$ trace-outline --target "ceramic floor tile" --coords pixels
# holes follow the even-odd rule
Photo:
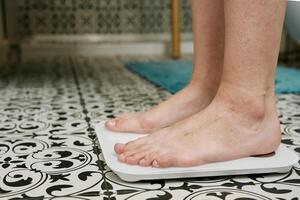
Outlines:
[[[159,190],[151,189],[135,188],[124,190],[119,190],[111,196],[118,200],[125,199],[135,200],[142,199],[188,199],[211,200],[215,199],[222,200],[220,199],[233,200],[239,199],[256,200],[262,200],[285,199],[297,199],[299,196],[299,187],[282,184],[268,183],[264,184],[243,185],[245,186],[238,185],[210,186],[205,185],[201,186],[197,184],[185,184],[180,187],[175,187],[168,190]]]
[[[95,134],[94,125],[99,122],[123,113],[146,110],[170,96],[169,93],[128,71],[124,67],[124,59],[116,58],[87,58],[83,57],[71,58],[59,58],[33,61],[13,70],[9,69],[0,72],[0,199],[25,199],[31,197],[41,197],[37,199],[171,199],[296,199],[300,193],[300,170],[299,163],[288,173],[280,174],[237,176],[146,181],[134,183],[123,182],[108,168],[101,153],[101,149]],[[281,142],[300,155],[300,142],[299,137],[300,95],[279,95],[277,103],[282,129],[283,138]]]
[[[50,129],[57,129],[67,123],[76,120],[83,119],[82,108],[72,73],[64,59],[60,59],[60,62],[56,62],[47,60],[42,60],[30,62],[13,69],[8,73],[0,75],[2,79],[7,80],[0,83],[0,100],[0,137],[10,137],[11,135],[26,136],[30,136],[31,133],[38,134]]]
[[[298,195],[297,188],[293,188],[285,189],[278,187],[277,186],[278,190],[269,186],[265,186],[258,184],[253,185],[241,187],[226,187],[222,186],[212,187],[204,187],[193,191],[189,193],[181,191],[170,191],[169,194],[171,196],[180,199],[185,199],[189,200],[193,199],[206,200],[215,200],[219,199],[234,200],[238,199],[261,200],[268,200],[279,199],[283,197],[283,199],[297,199]]]
[[[281,121],[283,131],[281,132],[285,135],[287,135],[299,137],[300,135],[300,130],[299,132],[300,126],[300,95],[290,94],[285,94],[283,95],[277,95],[277,107],[279,115],[280,123]]]
[[[39,60],[21,65],[5,74],[1,73],[0,92],[0,180],[0,199],[24,199],[29,198],[44,199],[60,197],[63,199],[90,199],[108,196],[103,193],[108,190],[103,176],[104,168],[99,168],[99,158],[97,149],[95,145],[95,137],[91,132],[86,116],[83,110],[82,102],[72,70],[66,59],[59,58],[58,60]]]
[[[211,186],[194,184],[187,183],[179,187],[175,187],[168,190],[135,188],[119,190],[111,196],[118,200],[125,199],[131,200],[146,199],[188,199],[211,200],[215,199],[222,200],[220,199],[233,200],[239,199],[256,200],[291,199],[295,199],[299,198],[299,186],[295,185],[289,185],[289,183],[271,183],[259,184],[237,185]]]
[[[97,164],[98,160],[97,156],[93,151],[93,145],[92,140],[84,137],[72,135],[54,136],[55,137],[49,136],[39,136],[32,138],[10,138],[0,140],[1,153],[0,162],[1,172],[0,170],[1,184],[1,189],[0,198],[9,197],[9,198],[16,197],[23,195],[30,197],[52,197],[64,195],[72,195],[91,192],[100,192],[101,185],[103,181],[103,171],[100,170]]]

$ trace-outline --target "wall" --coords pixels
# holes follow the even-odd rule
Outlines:
[[[2,14],[3,16],[2,9],[2,5],[0,1],[0,42],[1,40],[4,36],[3,23]]]
[[[17,4],[16,11],[16,29],[19,37],[23,38],[27,36],[38,34],[54,35],[59,34],[116,34],[126,34],[131,33],[135,34],[156,33],[165,33],[170,31],[170,0],[7,0],[11,2],[13,1]],[[189,4],[189,0],[181,0],[182,12],[181,10],[182,20],[181,32],[191,32],[191,18]]]
[[[116,41],[119,37],[131,42],[132,38],[140,37],[144,39],[160,42],[164,35],[169,37],[170,27],[170,0],[3,0],[6,2],[8,35],[11,42],[22,40],[30,36],[42,35],[51,36],[57,36],[66,35],[73,40],[75,35],[80,37],[84,34],[109,35],[108,40],[107,37],[100,37],[106,41]],[[184,34],[191,35],[191,27],[192,23],[190,9],[188,0],[181,0],[181,31],[184,39]],[[299,60],[299,46],[292,41],[286,42],[286,37],[283,37],[282,46],[281,50],[284,60],[291,55]],[[186,37],[188,41],[191,41],[191,37]],[[143,37],[150,34],[151,37]],[[63,41],[67,37],[62,37]],[[160,37],[156,36],[160,33]]]
[[[0,66],[4,64],[6,60],[7,51],[8,47],[8,43],[5,41],[4,40],[4,35],[2,14],[3,14],[2,11],[2,5],[0,0]]]

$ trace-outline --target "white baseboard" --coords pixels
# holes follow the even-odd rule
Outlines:
[[[102,43],[135,42],[162,42],[171,41],[171,34],[169,33],[161,33],[153,34],[155,33],[141,34],[125,34],[121,33],[123,34],[91,34],[69,35],[62,34],[52,35],[36,35],[31,38],[31,42],[42,42],[46,43],[53,42],[61,42],[65,43],[65,42],[88,43]],[[184,41],[190,41],[194,38],[193,37],[192,33],[182,33],[181,36],[181,40]]]
[[[138,55],[156,55],[169,56],[171,53],[171,38],[170,34],[165,33],[163,34],[132,34],[110,35],[97,35],[93,34],[79,35],[37,35],[28,40],[22,42],[22,58],[24,59],[39,56],[43,56],[72,55],[95,56]],[[181,46],[181,50],[182,54],[193,54],[193,45],[192,34],[188,33],[180,35],[182,39]],[[287,32],[283,31],[281,43],[281,52],[285,51],[286,42],[285,40]]]
[[[154,39],[155,35],[140,36],[136,37],[135,35],[115,36],[110,35],[104,36],[95,35],[81,36],[37,36],[29,40],[22,43],[22,55],[23,59],[39,56],[73,55],[94,56],[105,56],[128,55],[170,55],[171,49],[170,40],[169,36],[160,34],[158,39]],[[186,39],[181,42],[181,48],[182,54],[193,54],[193,43],[191,39],[187,40]]]

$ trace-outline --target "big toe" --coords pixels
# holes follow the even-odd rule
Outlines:
[[[150,131],[150,128],[145,121],[140,113],[131,113],[133,114],[128,114],[118,117],[118,118],[107,121],[105,125],[110,130],[118,132],[127,132],[142,133],[146,133]]]
[[[125,150],[125,145],[120,143],[116,143],[118,144],[115,144],[114,149],[117,154],[122,154]]]

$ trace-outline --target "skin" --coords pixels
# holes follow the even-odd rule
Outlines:
[[[222,4],[223,9],[214,8],[216,13],[223,13],[224,30],[223,35],[224,43],[215,48],[223,48],[223,57],[214,58],[209,52],[209,47],[204,45],[200,48],[201,36],[205,30],[195,28],[198,25],[194,24],[195,40],[195,49],[196,53],[202,50],[202,54],[196,54],[195,63],[202,63],[200,55],[204,54],[211,60],[206,63],[211,63],[222,60],[222,69],[218,68],[207,67],[206,72],[215,70],[219,72],[216,77],[220,74],[219,86],[210,103],[191,115],[182,115],[170,125],[157,129],[147,136],[125,144],[116,144],[115,148],[119,161],[135,165],[159,167],[168,167],[172,166],[185,167],[220,161],[235,159],[248,156],[267,154],[277,149],[281,138],[279,121],[276,110],[274,88],[275,69],[279,51],[280,40],[286,4],[286,0],[227,0],[225,1],[214,1]],[[207,1],[194,0],[192,5],[194,22],[198,22],[206,25],[212,32],[216,32],[216,27],[205,19],[201,22],[200,15],[195,12],[205,8],[204,12],[212,12],[208,4],[213,2]],[[107,128],[117,131],[139,130],[137,124],[131,125],[132,118],[128,118],[122,122],[120,127],[115,128],[122,119],[116,120],[113,127],[107,123]],[[217,80],[207,73],[202,76],[199,69],[195,67],[191,83],[203,83],[203,80]],[[169,107],[174,109],[181,106],[170,102]],[[163,115],[165,110],[156,110]],[[183,104],[185,109],[190,105]],[[217,40],[216,35],[211,35]],[[136,115],[134,120],[140,116]]]
[[[193,74],[190,83],[182,90],[174,95],[166,101],[158,105],[146,112],[140,113],[133,113],[125,114],[107,123],[107,127],[113,131],[124,132],[146,133],[150,133],[173,124],[204,109],[212,100],[215,95],[220,83],[222,72],[224,52],[224,9],[223,0],[216,0],[212,1],[202,0],[192,0],[192,6],[194,41],[194,50],[195,54],[194,59],[194,65]]]

